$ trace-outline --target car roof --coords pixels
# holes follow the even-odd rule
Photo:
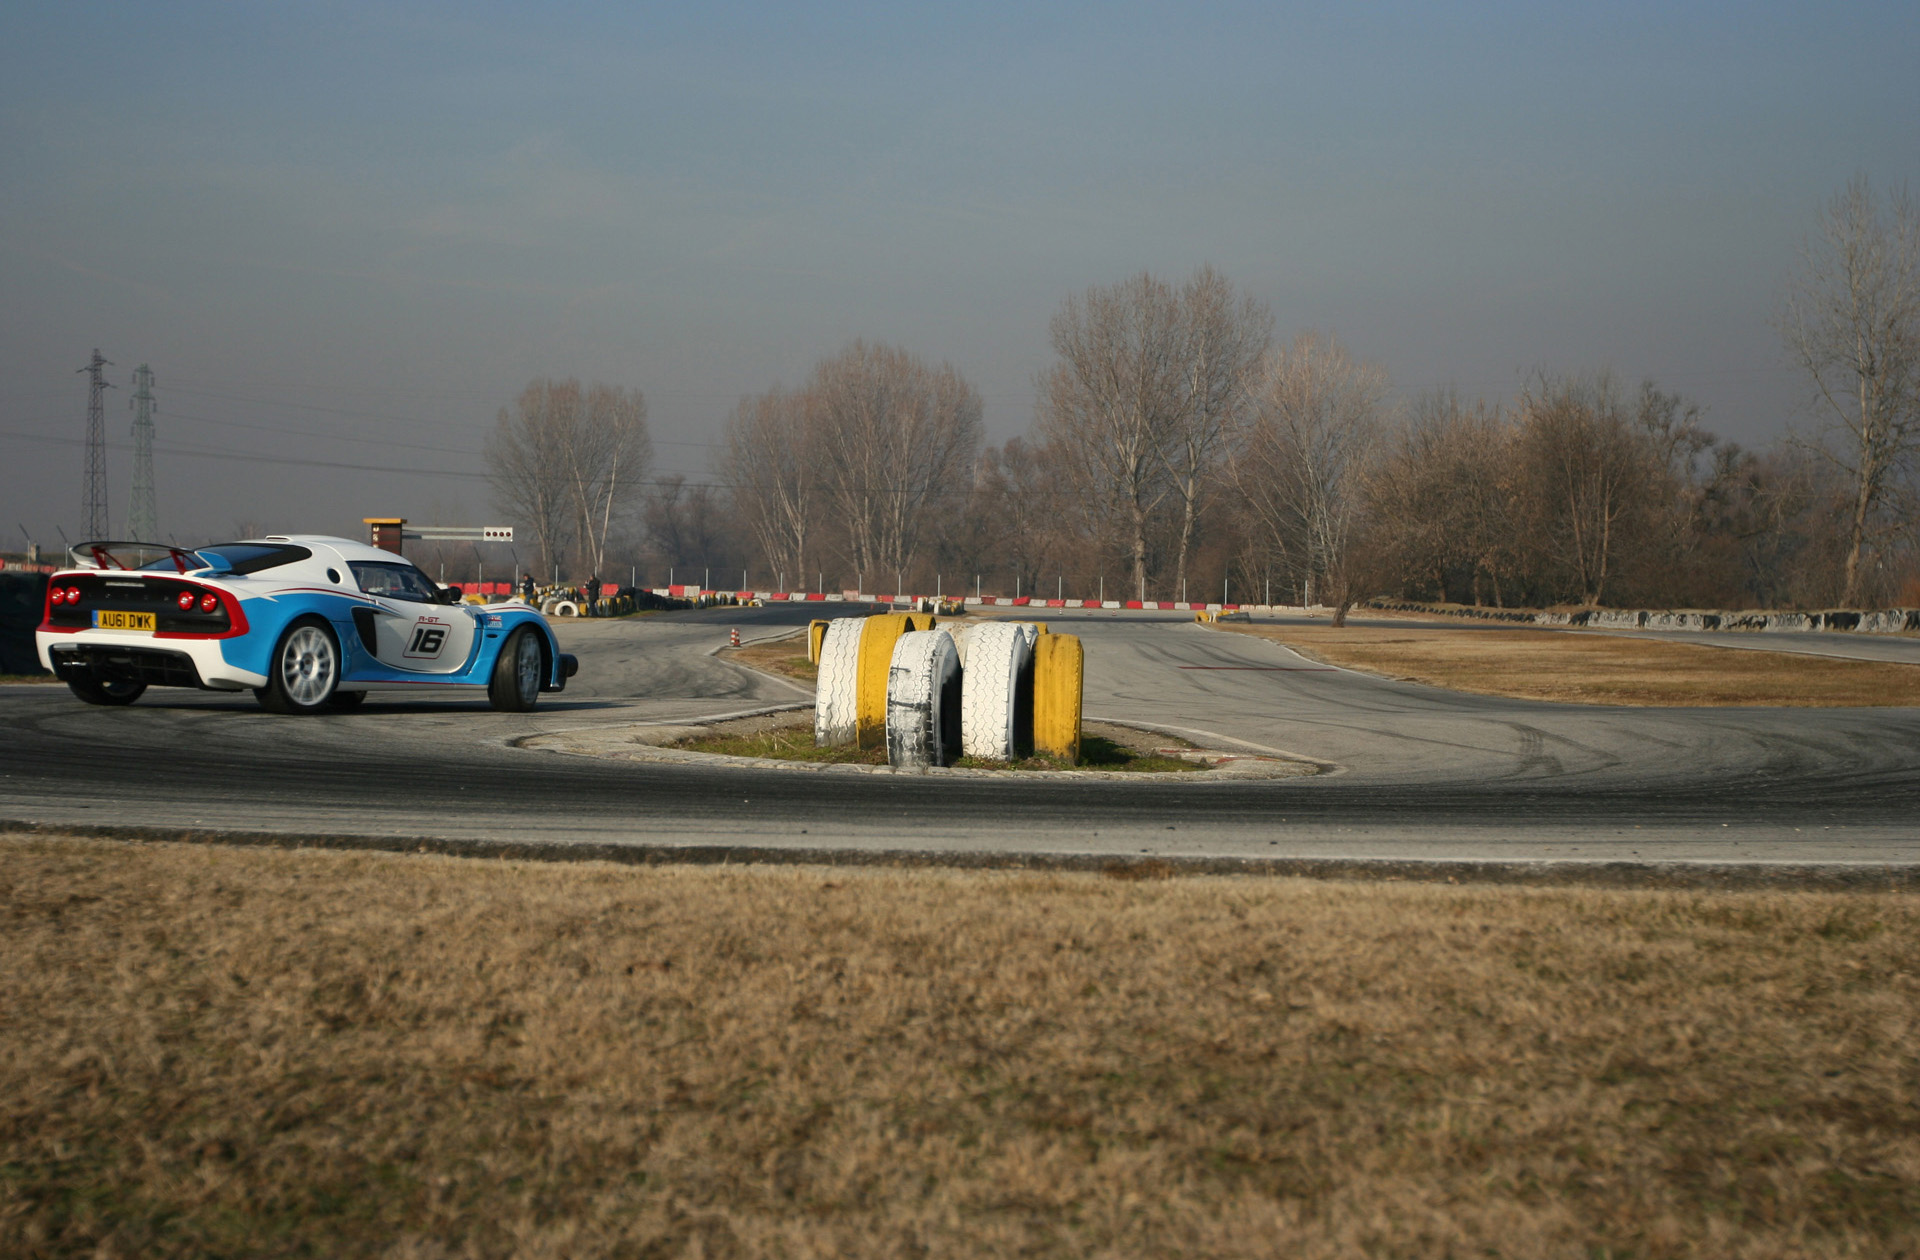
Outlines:
[[[328,548],[346,562],[380,562],[413,564],[403,556],[356,540],[334,536],[297,534],[293,535],[274,535],[256,539],[234,540],[238,542],[297,545]]]

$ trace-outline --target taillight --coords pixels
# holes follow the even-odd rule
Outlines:
[[[195,594],[190,590],[182,590],[177,597],[177,604],[182,611],[190,611],[195,603]]]
[[[58,605],[65,603],[65,589],[58,586],[51,586],[49,593],[49,599],[51,604]]]
[[[68,603],[78,603],[81,597],[81,592],[77,586],[70,586],[66,588],[66,598]]]
[[[210,591],[202,594],[198,602],[199,610],[203,613],[212,613],[218,606],[219,602],[217,596]]]

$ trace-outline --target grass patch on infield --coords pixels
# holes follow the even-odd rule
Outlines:
[[[0,1183],[0,1254],[57,1255],[1351,1256],[1355,1255],[1879,1257],[1920,1249],[1920,898],[1901,894],[1675,892],[1165,878],[1131,865],[1100,875],[563,864],[9,837],[0,840]]]
[[[1208,764],[1162,754],[1154,745],[1193,747],[1184,740],[1100,724],[1109,735],[1083,732],[1079,765],[1041,753],[1011,762],[964,756],[952,763],[957,768],[1012,771],[1089,770],[1154,773],[1209,770]],[[769,727],[763,717],[722,724],[713,733],[676,740],[669,747],[691,751],[745,757],[837,764],[888,765],[886,748],[858,749],[850,746],[816,747],[811,723]]]
[[[1831,707],[1920,705],[1920,665],[1851,660],[1577,631],[1541,629],[1454,629],[1222,624],[1219,629],[1274,640],[1326,663],[1464,692],[1568,703],[1651,706],[1770,706]]]
[[[806,639],[804,635],[770,642],[753,644],[736,649],[724,649],[720,654],[721,658],[764,671],[812,684],[818,682],[818,665],[808,659]]]
[[[852,746],[816,747],[813,726],[807,725],[744,733],[719,733],[675,741],[670,747],[692,751],[735,756],[841,764],[884,765],[888,763],[885,748],[859,749]]]

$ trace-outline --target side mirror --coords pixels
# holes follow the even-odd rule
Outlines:
[[[463,594],[457,587],[437,588],[438,594],[438,602],[447,605],[456,605],[462,602]]]

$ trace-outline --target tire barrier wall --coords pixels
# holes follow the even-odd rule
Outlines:
[[[818,665],[821,658],[821,647],[829,621],[820,619],[810,621],[808,629],[808,659],[811,664]]]
[[[1537,612],[1440,606],[1412,602],[1379,600],[1366,605],[1375,609],[1553,626],[1686,631],[1823,632],[1878,634],[1920,632],[1920,608],[1867,611],[1838,610],[1803,612],[1585,609]]]
[[[819,635],[815,722],[815,745],[888,749],[889,761],[906,768],[948,764],[960,754],[1010,762],[1040,750],[1076,764],[1079,756],[1084,657],[1076,636],[1050,634],[1032,622],[992,622],[955,628],[947,625],[915,628],[934,619],[920,613],[834,618],[808,627]],[[924,672],[949,657],[954,667],[951,684]],[[953,690],[934,697],[934,683]],[[936,715],[940,738],[932,735]]]
[[[1077,636],[1045,634],[1038,636],[1034,644],[1033,742],[1035,753],[1056,756],[1074,765],[1079,762],[1084,671],[1083,648]]]
[[[886,686],[885,738],[890,766],[909,769],[948,765],[961,753],[962,675],[952,636],[941,629],[901,632],[894,641]]]

